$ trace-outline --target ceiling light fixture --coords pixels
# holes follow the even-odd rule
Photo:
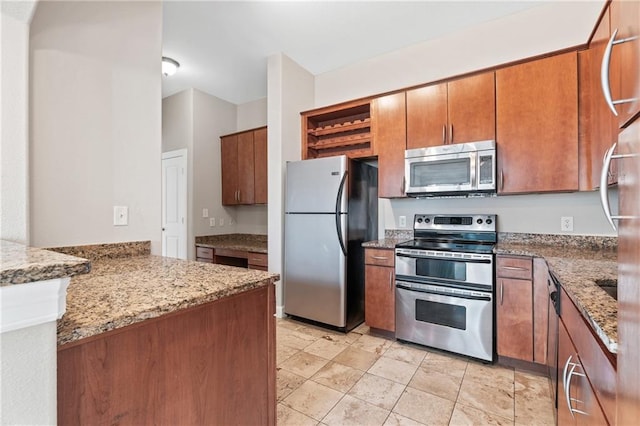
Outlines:
[[[180,65],[177,61],[171,58],[162,56],[162,74],[165,76],[170,76],[176,73]]]

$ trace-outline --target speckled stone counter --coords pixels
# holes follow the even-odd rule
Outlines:
[[[548,236],[543,235],[530,237],[534,234],[523,234],[521,239],[516,238],[518,234],[510,235],[499,234],[495,254],[519,255],[545,258],[552,274],[557,277],[560,283],[584,317],[608,349],[615,354],[617,350],[617,301],[596,284],[596,280],[617,280],[617,266],[616,239],[612,237],[575,237],[558,235]]]
[[[396,244],[407,241],[413,239],[413,230],[385,230],[385,235],[383,239],[376,240],[364,242],[362,246],[366,248],[395,249]]]
[[[178,310],[210,302],[249,290],[274,283],[279,275],[255,270],[147,255],[130,256],[122,247],[115,247],[112,252],[119,253],[119,257],[108,257],[101,254],[88,256],[100,258],[92,263],[92,273],[72,278],[68,290],[66,314],[58,322],[58,346],[123,327]]]
[[[267,235],[247,234],[222,234],[224,235],[200,236],[195,238],[196,246],[214,248],[221,248],[267,254],[268,250],[268,244]]]
[[[0,240],[0,286],[6,286],[73,276],[87,273],[92,269],[89,260],[42,249],[30,247],[9,241]]]

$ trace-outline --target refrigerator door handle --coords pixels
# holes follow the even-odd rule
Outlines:
[[[347,256],[347,250],[344,243],[343,239],[343,235],[341,223],[341,202],[343,197],[343,193],[346,182],[348,171],[345,172],[340,183],[336,199],[335,216],[337,234],[341,249],[344,255]]]

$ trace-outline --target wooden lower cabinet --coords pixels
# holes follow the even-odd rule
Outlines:
[[[533,323],[532,300],[532,282],[528,280],[504,278],[498,278],[498,288],[496,313],[497,329],[497,355],[533,362]]]
[[[58,349],[57,364],[58,425],[94,424],[129,425],[154,424],[218,424],[276,425],[274,286],[266,286],[199,306],[186,309],[62,346]]]
[[[592,388],[578,353],[563,322],[560,320],[558,342],[558,413],[557,417],[558,425],[605,425],[609,424]]]
[[[365,249],[365,322],[369,327],[386,331],[395,332],[395,293],[394,254],[394,250],[376,249]]]

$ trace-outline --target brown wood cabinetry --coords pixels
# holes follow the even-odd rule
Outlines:
[[[533,261],[533,362],[538,364],[547,365],[548,345],[549,315],[556,315],[554,311],[549,312],[549,289],[552,284],[546,261],[541,258],[534,258]]]
[[[495,139],[495,72],[489,72],[444,83],[413,89],[406,92],[407,135],[406,144],[407,149],[419,148],[446,144]]]
[[[603,412],[609,423],[615,424],[616,396],[616,375],[615,358],[602,344],[564,289],[560,290],[561,322],[560,331],[564,327],[570,338],[581,364],[580,368],[589,379],[589,381]],[[560,341],[559,346],[558,368],[564,368],[567,359],[560,356],[562,343]],[[559,378],[558,393],[562,394],[562,371],[559,371]],[[558,399],[558,408],[560,408],[561,394]],[[580,408],[574,405],[575,408]],[[587,410],[592,415],[596,415],[591,413]]]
[[[260,128],[221,137],[221,165],[222,205],[240,205],[266,203],[266,171],[267,157],[262,153],[266,152],[266,128]],[[259,199],[255,200],[257,192]]]
[[[254,141],[254,204],[267,204],[268,200],[268,158],[267,135],[267,128],[265,127],[253,131]]]
[[[620,134],[619,153],[635,155],[626,157],[620,160],[619,202],[619,214],[628,218],[619,220],[618,255],[618,330],[619,348],[617,358],[618,373],[617,380],[617,424],[624,425],[637,423],[640,418],[640,360],[640,251],[640,154],[640,120],[637,119]]]
[[[344,154],[352,158],[368,157],[372,156],[370,102],[366,101],[356,101],[336,106],[332,106],[301,113],[302,117],[302,159],[340,155]]]
[[[120,329],[61,346],[57,353],[58,399],[58,423],[66,425],[85,424],[256,424],[275,425],[276,419],[274,286],[270,285],[195,307],[182,310]]]
[[[196,260],[198,261],[210,263],[214,263],[214,249],[209,247],[206,247],[196,246]]]
[[[268,254],[263,253],[248,252],[248,256],[247,260],[249,269],[254,269],[266,271],[268,270]]]
[[[578,190],[578,115],[577,52],[569,52],[496,70],[496,125],[498,165],[498,194],[539,192],[572,191]]]
[[[532,271],[532,259],[525,257],[516,257],[498,256],[496,261],[497,289],[497,305],[496,309],[497,335],[497,352],[499,356],[532,362],[533,358],[533,294]]]
[[[612,101],[624,101],[614,107],[618,114],[617,121],[621,128],[640,112],[640,80],[638,76],[640,72],[640,27],[640,2],[636,1],[617,0],[610,3],[610,22],[611,38],[615,33],[615,41],[621,43],[613,45],[611,52],[611,61],[609,67],[604,66],[609,72],[609,82]]]
[[[609,10],[607,7],[600,22],[595,31],[588,50],[578,52],[579,72],[579,179],[579,188],[583,191],[588,191],[599,187],[604,155],[611,145],[618,140],[618,120],[611,112],[604,101],[601,84],[601,66],[607,42],[610,36],[609,17]],[[608,175],[608,184],[617,183],[617,175],[614,162],[611,166]]]
[[[558,389],[558,412],[557,421],[558,425],[608,425],[607,421],[591,386],[578,352],[571,339],[567,330],[561,320],[559,325],[558,348],[558,366],[559,370]]]
[[[377,329],[395,332],[395,304],[394,251],[389,249],[375,249],[367,248],[365,251],[365,323],[370,327]]]
[[[404,157],[406,146],[406,110],[405,93],[403,92],[377,98],[372,101],[371,108],[374,148],[374,152],[378,157],[378,196],[382,198],[405,197],[404,188]]]

